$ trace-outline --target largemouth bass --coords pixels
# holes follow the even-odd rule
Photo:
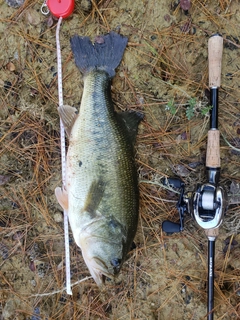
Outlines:
[[[119,65],[127,43],[127,38],[112,32],[106,35],[97,37],[94,44],[86,37],[75,36],[71,38],[71,45],[76,64],[84,76],[84,87],[79,114],[76,114],[76,109],[69,106],[60,106],[58,110],[66,131],[69,137],[69,145],[67,154],[66,177],[66,189],[57,188],[55,192],[59,203],[68,213],[69,220],[75,241],[82,251],[82,255],[89,270],[96,283],[101,286],[106,277],[113,278],[119,272],[129,250],[137,229],[139,200],[137,174],[135,166],[133,145],[137,131],[138,124],[142,117],[138,112],[127,112],[119,113],[115,112],[111,96],[111,80],[115,73],[115,68]]]

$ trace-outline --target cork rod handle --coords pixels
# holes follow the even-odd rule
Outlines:
[[[208,133],[207,149],[206,158],[206,167],[213,168],[220,168],[220,137],[219,130],[209,130]]]
[[[209,87],[212,88],[220,87],[221,81],[221,69],[222,59],[223,43],[223,39],[221,35],[217,34],[216,34],[212,36],[211,36],[208,42],[208,51],[209,71]]]

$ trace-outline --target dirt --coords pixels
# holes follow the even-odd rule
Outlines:
[[[221,0],[217,1],[191,1],[191,7],[188,12],[184,12],[177,1],[150,1],[111,0],[95,2],[91,7],[88,1],[76,1],[74,13],[63,21],[60,32],[63,67],[64,104],[79,107],[83,86],[82,77],[74,63],[70,47],[70,37],[76,34],[93,37],[111,30],[120,32],[129,38],[128,46],[112,84],[112,95],[117,110],[140,110],[145,114],[136,143],[136,160],[139,172],[140,205],[140,222],[135,240],[136,248],[132,250],[116,282],[107,281],[105,289],[100,290],[92,280],[82,258],[80,249],[75,244],[70,230],[71,276],[73,287],[73,296],[67,295],[65,289],[64,241],[62,212],[54,196],[54,188],[61,185],[61,172],[59,130],[56,49],[55,37],[56,19],[41,14],[42,1],[26,1],[14,8],[4,1],[0,0],[0,142],[0,319],[6,320],[85,319],[206,319],[207,293],[207,239],[203,231],[194,222],[190,215],[185,215],[184,232],[168,235],[161,230],[162,222],[167,219],[175,222],[179,219],[176,204],[178,197],[176,193],[165,188],[160,182],[163,176],[178,176],[185,182],[187,191],[194,190],[196,183],[203,183],[205,179],[206,136],[209,127],[208,102],[208,40],[210,35],[220,31],[224,39],[221,87],[219,91],[219,128],[221,132],[221,183],[229,195],[229,206],[216,242],[215,271],[215,319],[240,319],[240,284],[239,185],[240,181],[239,164],[240,133],[239,106],[239,28],[240,18],[238,1]]]

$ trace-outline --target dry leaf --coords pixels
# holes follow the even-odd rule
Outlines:
[[[16,69],[15,65],[11,62],[8,62],[6,66],[7,69],[12,72],[16,70]]]

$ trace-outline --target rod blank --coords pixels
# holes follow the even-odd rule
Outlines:
[[[214,266],[215,246],[215,240],[208,240],[208,309],[207,307],[208,315],[208,320],[213,320],[213,316],[214,300]]]

